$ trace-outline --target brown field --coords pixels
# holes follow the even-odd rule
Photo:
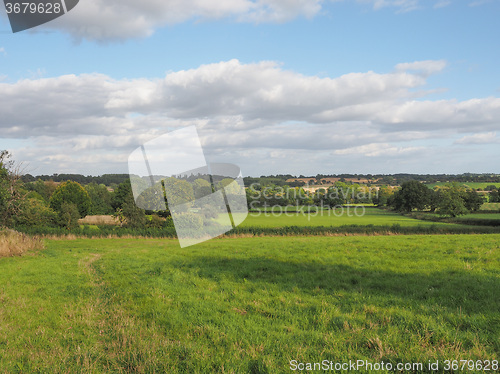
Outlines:
[[[117,219],[110,215],[98,215],[94,216],[88,216],[84,218],[79,220],[79,224],[96,225],[117,225],[120,223]]]
[[[357,183],[360,184],[377,183],[379,179],[375,180],[369,180],[365,178],[345,178],[343,179],[347,182]],[[308,184],[310,180],[314,180],[315,184],[316,182],[316,178],[312,177],[308,178],[292,178],[285,181],[288,182],[294,182],[301,181],[307,184]],[[321,183],[325,185],[332,184],[336,182],[340,181],[341,178],[321,178]]]

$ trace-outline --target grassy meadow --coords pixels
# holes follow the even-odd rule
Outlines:
[[[491,211],[495,210],[500,212],[500,203],[485,203],[481,206],[480,210],[484,210]]]
[[[336,226],[357,225],[364,226],[368,225],[385,226],[399,225],[404,226],[411,226],[448,225],[445,223],[438,223],[420,220],[404,216],[398,213],[373,207],[351,207],[342,209],[338,208],[334,210],[324,210],[310,213],[304,212],[288,212],[281,214],[279,212],[250,212],[248,216],[240,227],[270,227],[299,226]]]
[[[337,362],[360,359],[372,362],[427,362],[431,360],[498,360],[500,349],[500,251],[500,235],[301,237],[266,237],[214,239],[196,246],[181,249],[175,239],[100,239],[48,240],[45,249],[29,256],[0,258],[0,373],[290,373],[290,361],[307,362],[330,360]]]
[[[486,182],[467,182],[465,183],[458,183],[458,184],[467,188],[476,189],[483,189],[483,190],[489,186],[495,186],[500,189],[500,183]],[[429,188],[433,188],[436,186],[444,186],[450,184],[449,182],[440,182],[438,183],[434,183],[426,184]]]

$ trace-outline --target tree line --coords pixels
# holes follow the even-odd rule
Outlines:
[[[52,180],[46,181],[39,179],[29,182],[22,178],[19,168],[11,158],[10,152],[0,151],[0,226],[15,227],[13,228],[38,226],[51,227],[64,227],[70,229],[78,226],[78,220],[89,215],[114,215],[120,221],[131,227],[137,227],[149,225],[163,225],[164,221],[154,218],[147,223],[145,211],[137,208],[133,196],[130,181],[128,177],[111,190],[105,184],[99,184],[94,181],[84,185],[72,180],[57,182]]]

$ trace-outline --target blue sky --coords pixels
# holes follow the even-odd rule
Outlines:
[[[79,5],[62,18],[29,31],[11,34],[4,9],[0,9],[0,20],[0,148],[10,149],[18,160],[23,160],[33,174],[68,172],[91,174],[127,171],[127,156],[139,145],[167,131],[196,124],[209,160],[237,162],[245,174],[387,173],[406,172],[424,173],[499,172],[498,153],[500,126],[500,50],[499,1],[344,0],[340,1],[297,0],[237,1],[187,1],[180,4],[150,0],[131,5],[119,1],[81,0]]]

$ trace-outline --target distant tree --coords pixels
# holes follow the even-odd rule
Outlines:
[[[129,200],[130,196],[133,196],[131,184],[130,179],[127,179],[118,185],[118,186],[114,192],[114,193],[111,200],[111,205],[114,210],[120,209],[124,203],[128,200]]]
[[[410,212],[415,209],[420,210],[424,210],[428,206],[430,197],[430,191],[428,187],[421,183],[417,181],[411,180],[413,181],[404,182],[401,186],[400,190],[396,192],[392,201],[393,207],[396,210],[401,211]]]
[[[429,208],[431,212],[435,212],[438,208],[440,204],[441,200],[440,201],[440,196],[439,192],[433,189],[430,189],[429,192]]]
[[[78,227],[78,221],[80,217],[80,213],[78,208],[75,203],[69,202],[64,201],[61,205],[59,209],[58,224],[62,227],[64,227],[68,229],[72,229]]]
[[[439,191],[440,197],[440,203],[437,210],[440,215],[446,216],[455,217],[468,214],[469,212],[466,207],[464,201],[462,197],[456,190],[450,189],[443,189]]]
[[[194,181],[192,185],[193,187],[195,198],[198,199],[202,198],[202,197],[210,195],[212,192],[212,186],[210,182],[204,179],[199,178]]]
[[[484,198],[477,193],[476,191],[472,190],[465,192],[464,200],[464,204],[467,210],[471,212],[475,212],[479,210],[483,204],[484,202]]]
[[[129,195],[126,200],[122,206],[122,213],[125,218],[125,222],[126,226],[133,228],[144,228],[147,222],[145,212],[136,205],[132,195]]]
[[[74,204],[77,208],[80,218],[83,218],[89,214],[91,206],[91,200],[87,192],[79,183],[71,181],[67,181],[58,186],[50,200],[50,207],[59,213],[63,213],[62,209],[64,203],[69,204]],[[70,209],[67,204],[66,206],[66,214]]]
[[[437,212],[441,215],[445,216],[456,217],[470,213],[465,204],[467,194],[466,190],[464,186],[457,183],[452,183],[444,186],[440,187],[436,190],[438,194],[439,198],[439,203],[437,208]]]
[[[373,195],[372,199],[373,203],[377,205],[378,206],[384,206],[388,205],[389,198],[394,194],[393,190],[389,187],[384,185],[379,188],[379,189],[376,194]]]
[[[218,189],[225,189],[226,194],[237,195],[241,193],[241,188],[239,184],[233,179],[229,178],[225,178],[218,183]],[[283,188],[279,187],[278,187],[282,192]]]
[[[22,187],[21,174],[19,169],[11,158],[11,154],[7,151],[0,151],[0,225],[12,225],[14,217],[20,213],[21,209],[21,204],[26,192]]]
[[[90,197],[91,201],[90,215],[105,215],[113,213],[113,209],[111,205],[111,194],[108,190],[106,186],[102,184],[100,185],[94,182],[93,182],[85,186],[85,189]]]
[[[28,227],[39,226],[37,227],[46,226],[52,226],[59,222],[57,213],[49,207],[42,197],[35,192],[33,192],[27,195],[27,198],[23,199],[20,212],[15,216],[14,221],[16,226],[23,226]],[[35,194],[41,197],[39,198],[28,196],[34,196]]]
[[[34,182],[26,184],[26,188],[27,190],[36,192],[42,196],[44,200],[48,203],[49,202],[52,195],[57,187],[56,183],[52,181],[47,181],[47,182],[40,180],[42,179],[38,179]]]
[[[191,207],[194,202],[194,193],[192,185],[188,182],[184,180],[171,177],[164,180],[164,185],[169,206],[170,210],[178,212],[183,211],[187,211]]]
[[[492,190],[489,194],[489,202],[491,203],[495,203],[500,202],[500,192],[497,190]]]

